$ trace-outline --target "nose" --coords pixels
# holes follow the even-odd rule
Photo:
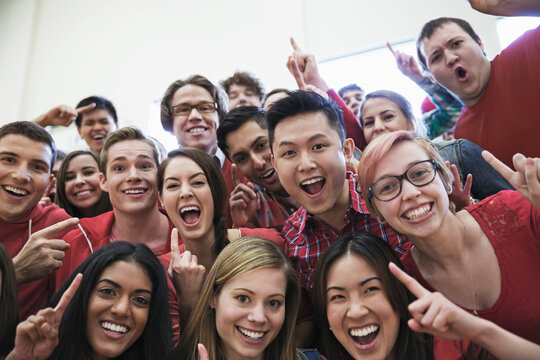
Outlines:
[[[83,174],[80,173],[76,175],[75,182],[76,185],[81,185],[85,183],[86,181],[83,175]]]
[[[384,123],[381,119],[377,117],[374,122],[374,126],[373,131],[375,134],[380,134],[386,131],[386,127]]]
[[[13,178],[18,181],[20,182],[24,182],[28,181],[30,177],[30,173],[26,164],[20,164],[13,173]]]
[[[189,112],[188,120],[198,120],[202,119],[202,114],[198,111],[196,107],[193,107],[191,110],[190,114]]]
[[[421,194],[421,192],[418,187],[414,185],[407,180],[402,178],[401,183],[402,188],[401,193],[401,195],[403,200],[413,199]]]
[[[299,171],[302,172],[310,171],[316,168],[316,164],[311,156],[306,152],[302,152],[300,155]]]
[[[255,169],[259,170],[263,169],[266,163],[266,161],[260,156],[256,154],[252,154],[251,158],[252,156],[253,165]]]
[[[129,296],[125,295],[127,296],[120,296],[116,299],[112,305],[111,309],[111,313],[117,316],[118,317],[125,317],[129,315],[130,313],[130,301]]]
[[[351,301],[349,305],[349,307],[347,311],[347,317],[357,319],[362,317],[368,314],[369,313],[369,309],[360,301]]]
[[[138,181],[140,180],[140,176],[139,171],[135,165],[132,166],[131,165],[128,171],[128,176],[127,180],[130,181]]]
[[[446,61],[448,66],[452,66],[456,63],[459,58],[459,57],[455,52],[447,50],[446,52],[445,50]]]
[[[189,185],[184,183],[184,184],[181,185],[180,192],[180,199],[189,199],[193,197],[193,194]]]
[[[248,315],[248,321],[254,322],[257,323],[265,323],[266,321],[266,316],[264,306],[264,304],[255,304],[251,309],[249,314]]]

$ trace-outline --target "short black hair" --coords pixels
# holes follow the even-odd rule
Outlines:
[[[480,43],[481,39],[468,22],[462,19],[457,18],[445,17],[441,17],[436,19],[435,19],[428,22],[423,26],[421,30],[418,38],[416,42],[417,56],[422,66],[426,70],[428,70],[426,60],[421,51],[422,41],[427,38],[428,39],[433,35],[435,31],[444,25],[448,23],[454,23],[464,30],[475,42]]]
[[[107,110],[113,119],[116,125],[118,125],[118,121],[117,114],[116,110],[111,101],[103,97],[99,96],[91,96],[82,100],[78,103],[76,107],[78,108],[94,103],[95,107],[91,111],[98,109],[103,109]],[[76,117],[75,122],[77,128],[81,128],[82,116],[84,114],[80,114]]]
[[[343,94],[348,91],[352,91],[354,90],[358,91],[365,92],[362,88],[355,83],[344,86],[340,89],[339,89],[338,93],[340,97],[343,97]]]
[[[56,146],[54,141],[51,135],[42,127],[32,122],[26,121],[15,121],[17,122],[12,122],[5,125],[0,128],[0,139],[6,136],[11,134],[16,135],[21,135],[26,137],[32,140],[44,143],[50,147],[52,155],[49,169],[49,173],[51,173],[56,160],[57,152]]]
[[[239,129],[243,125],[249,121],[255,121],[262,129],[267,129],[265,118],[266,112],[261,108],[254,106],[241,106],[228,112],[224,119],[222,121],[217,130],[217,135],[218,145],[222,152],[231,160],[228,151],[228,147],[226,144],[226,139],[229,134]]]
[[[307,113],[315,113],[320,112],[325,115],[329,123],[330,127],[334,129],[338,134],[342,143],[345,139],[345,128],[341,109],[334,101],[325,99],[319,94],[309,91],[297,90],[289,93],[287,97],[281,99],[274,103],[267,113],[266,120],[268,128],[270,147],[273,153],[274,132],[277,125],[286,118]]]

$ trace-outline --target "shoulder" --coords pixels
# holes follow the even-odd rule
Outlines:
[[[313,349],[297,349],[298,359],[304,359],[302,360],[310,359],[314,360],[319,359],[325,359],[317,350]]]

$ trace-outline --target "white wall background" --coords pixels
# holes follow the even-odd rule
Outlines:
[[[0,107],[2,111],[1,124],[17,120],[30,120],[54,106],[63,103],[73,106],[84,97],[96,94],[109,98],[116,106],[121,126],[134,124],[148,131],[161,127],[153,104],[172,81],[198,72],[216,82],[229,76],[236,70],[248,70],[258,75],[265,83],[267,90],[277,87],[294,88],[295,84],[284,65],[290,50],[288,38],[293,35],[304,49],[315,54],[320,60],[380,45],[387,41],[414,39],[423,23],[435,17],[448,16],[460,17],[470,21],[483,39],[492,58],[500,50],[496,32],[495,17],[478,13],[470,8],[466,1],[438,0],[277,0],[269,1],[247,0],[153,0],[0,0]],[[53,134],[60,144],[73,143],[78,137],[73,126],[67,129],[52,129]],[[350,69],[351,82],[361,83],[363,72],[379,72],[385,77],[385,69]]]

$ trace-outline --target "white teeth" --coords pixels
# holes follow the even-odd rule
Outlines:
[[[250,331],[240,327],[238,327],[239,331],[243,334],[248,337],[256,340],[261,338],[264,336],[264,332],[258,332]]]
[[[125,190],[124,193],[129,194],[141,194],[145,192],[145,190],[141,189],[138,189],[134,190]]]
[[[101,325],[103,328],[114,332],[123,334],[127,333],[128,329],[126,326],[118,325],[107,322],[102,322]]]
[[[307,185],[315,183],[321,181],[325,180],[324,179],[323,177],[318,177],[316,178],[310,179],[305,181],[300,184],[303,185]]]
[[[8,191],[12,192],[19,195],[26,195],[29,193],[26,190],[20,189],[7,185],[8,186],[4,186],[4,189]]]
[[[426,214],[430,211],[431,207],[430,203],[426,205],[421,207],[407,212],[404,215],[406,219],[412,220],[420,217]]]
[[[97,135],[92,138],[95,140],[101,140],[106,136],[102,135]]]
[[[206,129],[201,127],[196,127],[198,128],[193,128],[187,131],[190,133],[200,133],[206,131]]]
[[[84,190],[86,191],[82,191],[75,194],[75,196],[85,196],[89,194],[90,194],[90,190]]]
[[[270,169],[269,171],[262,175],[261,174],[261,178],[267,178],[271,176],[274,172],[274,169]]]
[[[377,331],[379,328],[379,326],[377,325],[372,325],[359,329],[352,329],[349,331],[351,336],[357,337],[361,337],[366,336]]]
[[[194,206],[190,206],[186,207],[181,210],[181,214],[182,214],[188,211],[200,211],[200,209],[198,207]]]

